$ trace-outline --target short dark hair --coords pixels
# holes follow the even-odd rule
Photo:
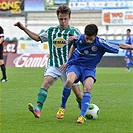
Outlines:
[[[127,31],[131,32],[130,28],[129,30],[128,28]]]
[[[96,36],[98,32],[98,29],[96,25],[94,24],[88,24],[85,28],[84,33],[85,35],[92,36]]]
[[[59,13],[69,14],[69,18],[71,14],[71,12],[70,8],[65,5],[61,5],[57,8],[56,13],[58,17]]]

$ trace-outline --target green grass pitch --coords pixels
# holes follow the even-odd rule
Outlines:
[[[23,68],[7,67],[7,72],[9,80],[7,83],[0,83],[0,133],[128,133],[133,132],[133,95],[133,72],[126,73],[124,68],[97,68],[97,81],[94,85],[92,91],[92,96],[91,103],[97,104],[100,109],[100,115],[98,119],[94,120],[86,120],[84,124],[80,124],[76,123],[77,117],[79,116],[80,110],[78,109],[74,94],[72,92],[67,103],[67,108],[65,113],[65,117],[61,120],[57,119],[55,116],[61,102],[61,96],[63,84],[60,79],[50,88],[48,93],[48,97],[43,107],[42,113],[39,119],[33,117],[32,113],[27,109],[27,104],[30,102],[34,104],[36,103],[37,93],[43,81],[43,68]]]

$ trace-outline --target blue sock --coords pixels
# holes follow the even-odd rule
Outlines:
[[[130,61],[127,61],[126,63],[126,67],[129,71],[130,67]]]
[[[90,105],[91,93],[89,92],[84,92],[82,99],[81,106],[81,111],[80,115],[83,116],[85,116],[85,114],[88,108],[89,103]]]
[[[130,64],[133,65],[133,61],[131,60],[130,59]]]
[[[69,96],[71,92],[71,88],[73,88],[65,85],[62,93],[62,103],[60,107],[66,108],[66,103]]]

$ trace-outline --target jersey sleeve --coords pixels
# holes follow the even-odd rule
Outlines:
[[[74,38],[72,45],[76,48],[77,48],[77,45],[80,39],[80,35],[75,35]]]
[[[131,45],[133,45],[133,36],[131,36]]]
[[[69,36],[75,36],[81,34],[81,32],[77,29],[79,28],[76,28],[72,26],[71,28],[70,26],[71,30],[69,34]]]
[[[43,42],[47,42],[48,40],[48,31],[44,31],[43,33],[39,34],[40,41]]]
[[[118,53],[119,51],[119,43],[112,42],[108,42],[105,40],[101,38],[99,38],[99,42],[102,47],[104,47],[103,51],[104,49],[104,52],[114,53]]]
[[[81,34],[81,32],[76,28],[75,27],[74,36],[77,35]]]

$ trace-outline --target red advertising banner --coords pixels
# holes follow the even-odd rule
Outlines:
[[[3,52],[6,53],[16,53],[17,51],[17,49],[18,41],[4,41],[3,45],[4,47]]]
[[[21,54],[14,54],[16,53],[12,54],[11,53],[7,55],[7,57],[6,66],[10,66],[21,67],[46,67],[47,65],[48,57],[49,59],[49,54],[27,54],[29,53]]]

